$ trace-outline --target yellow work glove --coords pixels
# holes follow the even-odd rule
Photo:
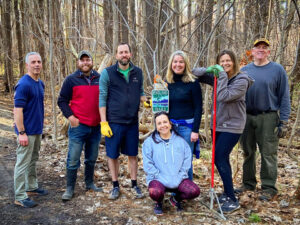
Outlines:
[[[100,122],[101,126],[101,134],[105,136],[110,138],[113,134],[111,129],[107,121],[103,122]]]
[[[143,102],[145,108],[151,108],[152,106],[152,100],[147,100]]]

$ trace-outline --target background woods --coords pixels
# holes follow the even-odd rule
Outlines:
[[[284,66],[288,73],[290,83],[292,104],[295,112],[299,106],[300,56],[300,17],[299,0],[222,0],[218,1],[208,0],[69,0],[0,0],[0,67],[1,89],[12,94],[14,86],[18,78],[24,74],[25,65],[24,58],[26,53],[30,51],[38,51],[42,56],[44,68],[42,78],[46,85],[46,96],[51,106],[51,132],[52,138],[57,139],[57,119],[56,100],[58,92],[65,77],[75,70],[77,54],[81,49],[87,49],[93,54],[95,67],[100,70],[113,62],[113,58],[116,47],[119,42],[129,42],[132,47],[134,63],[143,69],[146,93],[150,95],[154,75],[159,74],[164,76],[169,56],[174,50],[180,49],[188,53],[192,66],[207,66],[213,64],[216,54],[223,49],[230,49],[236,52],[242,66],[251,61],[250,51],[253,41],[259,37],[267,37],[271,42],[271,59],[280,63]],[[210,103],[210,88],[203,86],[203,93],[205,101],[205,129],[201,128],[203,139],[208,140],[210,136],[207,132]],[[296,119],[299,111],[292,115],[291,123],[292,135],[288,144],[289,149],[297,146],[299,136],[299,126]],[[146,125],[145,134],[149,131]],[[145,123],[146,119],[142,119],[141,123]]]
[[[184,50],[190,56],[191,64],[195,66],[206,66],[213,63],[215,56],[221,49],[228,48],[235,51],[243,63],[248,63],[249,58],[246,54],[255,39],[264,36],[271,40],[272,46],[272,59],[283,64],[287,71],[291,71],[294,61],[299,59],[297,45],[299,38],[299,1],[257,0],[238,1],[234,0],[223,1],[203,0],[199,1],[189,0],[182,1],[176,0],[91,0],[87,1],[81,0],[33,0],[29,1],[23,0],[0,0],[1,12],[1,55],[0,59],[1,73],[4,77],[4,84],[7,92],[13,87],[15,81],[24,71],[24,56],[29,51],[38,51],[42,56],[44,63],[44,70],[43,79],[47,81],[54,76],[55,84],[59,86],[65,76],[74,70],[77,52],[83,49],[88,49],[94,54],[96,67],[100,64],[106,54],[114,55],[116,45],[120,42],[128,42],[132,45],[134,54],[133,62],[144,69],[146,84],[151,86],[154,74],[164,74],[168,57],[172,51],[179,49]],[[290,81],[296,83],[299,79],[299,68],[297,66]],[[50,76],[50,54],[53,54],[53,70]]]

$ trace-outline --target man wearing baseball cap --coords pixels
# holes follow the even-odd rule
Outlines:
[[[277,154],[279,138],[285,137],[287,130],[287,123],[290,113],[290,101],[288,81],[286,72],[282,65],[271,61],[267,58],[270,54],[270,42],[265,38],[261,38],[256,40],[253,44],[252,54],[253,58],[253,62],[240,69],[245,72],[256,81],[248,90],[246,96],[246,101],[247,119],[244,131],[241,138],[241,142],[244,153],[243,176],[243,185],[241,191],[246,190],[255,190],[257,184],[256,175],[256,146],[258,145],[261,156],[261,169],[260,173],[261,185],[261,193],[259,196],[259,200],[269,201],[276,195],[278,191],[276,187],[277,173]]]
[[[98,192],[103,190],[95,186],[93,181],[95,164],[98,156],[98,151],[101,134],[100,133],[100,116],[98,107],[99,103],[99,79],[100,75],[93,69],[93,60],[91,54],[87,51],[83,50],[78,55],[77,66],[78,70],[66,77],[66,78],[62,86],[58,100],[58,104],[64,116],[69,120],[70,124],[68,132],[69,140],[69,145],[68,149],[66,170],[67,186],[66,190],[62,196],[63,201],[69,200],[73,197],[77,174],[77,170],[80,166],[80,158],[82,150],[84,149],[85,157],[84,163],[85,165],[85,178],[86,190],[92,190]]]

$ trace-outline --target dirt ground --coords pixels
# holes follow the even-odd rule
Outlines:
[[[13,175],[15,160],[16,137],[12,129],[13,119],[12,110],[13,106],[11,97],[1,92],[0,97],[0,207],[0,224],[125,224],[248,224],[260,221],[264,224],[300,224],[300,202],[294,199],[294,193],[298,182],[299,170],[296,163],[289,158],[284,150],[284,145],[279,148],[279,176],[278,183],[279,193],[271,202],[262,202],[257,199],[258,192],[248,192],[239,197],[242,208],[231,214],[226,216],[226,222],[217,217],[201,203],[207,201],[210,181],[210,152],[202,148],[201,158],[194,163],[195,182],[200,186],[201,194],[197,199],[184,203],[184,212],[178,213],[168,202],[168,196],[166,196],[164,204],[164,215],[159,217],[153,215],[153,203],[148,196],[141,159],[139,163],[138,181],[146,197],[140,200],[134,199],[130,191],[130,181],[127,169],[127,162],[125,157],[121,157],[120,175],[121,197],[113,202],[107,198],[111,185],[108,169],[105,157],[105,150],[103,145],[100,146],[100,152],[96,167],[95,178],[96,184],[104,189],[103,193],[86,192],[84,188],[83,165],[81,165],[75,191],[75,197],[70,202],[62,202],[61,197],[65,187],[65,162],[67,151],[67,138],[63,138],[54,145],[50,135],[51,131],[51,114],[46,105],[45,137],[42,142],[38,167],[39,185],[48,190],[50,195],[32,198],[40,205],[31,209],[27,209],[14,205]],[[241,150],[235,149],[232,155],[235,187],[240,185],[242,160]],[[222,183],[216,174],[215,191],[219,194],[222,190]],[[293,152],[299,158],[299,149],[297,145]]]

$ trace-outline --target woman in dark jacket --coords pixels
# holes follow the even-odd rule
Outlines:
[[[196,78],[191,72],[189,61],[187,55],[182,51],[177,51],[173,52],[169,59],[166,77],[166,80],[168,84],[169,96],[169,116],[177,132],[186,140],[190,147],[192,153],[196,153],[196,157],[199,157],[200,150],[199,143],[199,129],[201,120],[202,112],[202,95],[200,86]],[[191,163],[191,167],[189,170],[188,175],[190,180],[193,180],[193,174],[192,161]]]

